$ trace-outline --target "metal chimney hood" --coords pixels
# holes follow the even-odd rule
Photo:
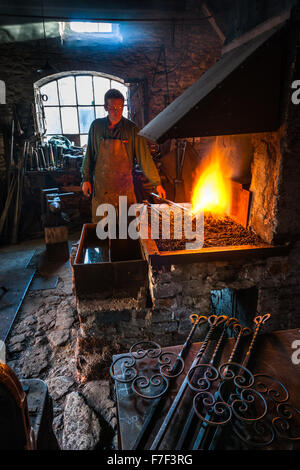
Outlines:
[[[141,130],[139,135],[159,143],[171,138],[181,138],[235,134],[274,131],[280,126],[280,102],[283,77],[284,63],[286,51],[285,46],[287,34],[286,21],[261,34],[250,41],[226,53],[191,86],[160,113]]]

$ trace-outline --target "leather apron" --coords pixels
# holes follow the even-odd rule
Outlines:
[[[127,196],[127,200],[128,206],[132,204],[136,203],[132,174],[132,166],[127,153],[124,142],[119,139],[108,139],[101,140],[97,157],[94,174],[94,189],[92,201],[92,219],[93,223],[97,223],[102,218],[96,216],[96,210],[98,206],[103,203],[109,203],[114,205],[118,210],[119,204],[119,196]]]

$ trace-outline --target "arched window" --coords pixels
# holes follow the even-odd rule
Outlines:
[[[69,72],[66,74],[55,74],[40,80],[35,85],[36,95],[40,95],[44,110],[45,124],[46,131],[45,135],[50,138],[53,135],[63,135],[67,137],[77,145],[84,146],[87,142],[88,133],[90,125],[94,119],[105,117],[106,113],[104,109],[104,96],[107,91],[112,88],[118,89],[125,96],[124,111],[123,116],[128,117],[127,98],[127,92],[128,88],[121,79],[107,75],[94,72]]]

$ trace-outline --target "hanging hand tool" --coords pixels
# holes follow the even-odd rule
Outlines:
[[[42,145],[39,148],[39,152],[41,156],[41,158],[43,162],[44,168],[48,170],[50,169],[49,162],[47,162],[45,156],[44,151]]]
[[[47,165],[47,169],[50,169],[50,160],[49,149],[47,144],[46,144],[44,145],[43,146],[43,151]]]
[[[52,144],[49,144],[49,148],[50,158],[51,164],[53,168],[56,168],[55,160],[54,157]]]
[[[184,182],[182,178],[182,173],[184,161],[187,142],[186,140],[182,141],[177,139],[176,142],[176,177],[173,182],[174,184],[174,200],[185,200],[186,196],[185,197]],[[178,190],[181,189],[181,191]]]

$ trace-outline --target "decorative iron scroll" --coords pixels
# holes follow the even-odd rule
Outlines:
[[[128,354],[118,357],[112,364],[110,368],[110,374],[113,379],[119,382],[131,384],[132,391],[141,398],[150,399],[155,399],[163,396],[169,387],[170,380],[180,375],[184,369],[184,361],[180,356],[172,352],[164,351],[163,353],[159,344],[151,341],[139,341],[131,346]]]
[[[234,417],[242,421],[249,422],[257,421],[263,418],[267,411],[267,404],[262,394],[252,388],[254,381],[254,377],[252,373],[240,364],[231,362],[232,363],[224,363],[217,369],[209,364],[201,364],[189,370],[188,383],[190,388],[198,393],[194,396],[193,405],[194,411],[198,417],[208,425],[225,425]],[[197,370],[201,371],[201,375],[197,377]]]

